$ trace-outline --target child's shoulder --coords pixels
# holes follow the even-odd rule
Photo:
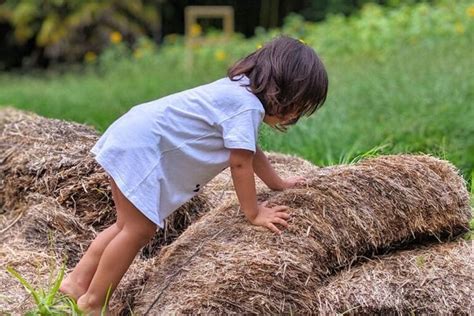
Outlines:
[[[251,107],[263,108],[258,98],[251,91],[249,87],[249,80],[246,76],[242,76],[239,78],[234,78],[232,81],[229,77],[225,77],[215,81],[208,84],[208,91],[212,94],[214,99],[219,103],[225,102],[235,104],[244,104]]]

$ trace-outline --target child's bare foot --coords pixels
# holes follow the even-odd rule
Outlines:
[[[97,301],[91,298],[86,294],[84,294],[78,299],[77,304],[78,308],[84,313],[84,315],[90,316],[94,316],[109,315],[108,311],[106,311],[103,315],[102,312],[102,306],[99,304],[97,304]]]
[[[76,301],[87,291],[87,288],[80,287],[77,282],[75,282],[69,277],[68,277],[62,281],[59,291],[64,294],[68,296]]]

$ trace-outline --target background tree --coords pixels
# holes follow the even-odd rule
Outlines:
[[[75,0],[7,0],[0,7],[0,45],[2,49],[0,53],[0,60],[4,60],[3,67],[8,67],[21,65],[25,66],[39,64],[45,66],[52,62],[81,60],[87,52],[95,53],[101,51],[111,41],[118,41],[125,40],[132,43],[140,37],[145,35],[154,38],[159,37],[161,21],[159,11],[160,0],[105,0],[97,1]]]

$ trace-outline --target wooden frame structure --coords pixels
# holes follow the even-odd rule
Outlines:
[[[185,9],[185,34],[186,38],[190,38],[192,33],[191,29],[193,25],[197,24],[197,20],[200,18],[219,18],[223,19],[223,31],[226,36],[233,34],[234,30],[234,10],[232,6],[187,6]]]
[[[206,42],[203,37],[193,35],[193,27],[198,23],[198,18],[204,18],[223,19],[223,26],[224,40],[228,39],[234,32],[234,8],[231,6],[187,6],[185,9],[185,37],[187,54],[186,60],[188,68],[192,71],[193,58],[193,54],[192,50],[194,46],[205,43]]]

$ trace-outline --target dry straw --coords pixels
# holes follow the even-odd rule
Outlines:
[[[98,138],[98,133],[91,128],[80,124],[47,118],[10,108],[1,110],[0,129],[0,206],[4,213],[16,209],[17,205],[27,203],[28,195],[32,193],[51,198],[70,215],[74,215],[86,230],[81,230],[81,234],[91,235],[90,229],[95,233],[110,225],[115,218],[114,206],[107,175],[88,152]],[[149,256],[157,252],[163,244],[168,244],[175,238],[192,222],[209,209],[205,197],[198,196],[175,212],[166,222],[166,228],[159,231],[152,243],[152,249],[148,246],[143,254]],[[38,234],[44,240],[44,234]]]
[[[422,256],[433,259],[427,273],[439,273],[444,276],[442,287],[431,278],[417,284],[407,279],[418,277],[413,269],[405,269],[419,250],[405,255],[396,254],[380,260],[382,266],[370,261],[348,270],[349,265],[376,252],[389,250],[414,239],[421,240],[434,236],[440,239],[454,236],[465,229],[470,215],[467,192],[462,179],[449,163],[426,156],[391,156],[368,160],[353,166],[340,166],[320,169],[299,158],[271,153],[270,159],[281,175],[306,175],[310,180],[307,186],[281,193],[270,192],[257,180],[259,198],[290,206],[292,215],[291,226],[282,236],[275,236],[265,229],[252,226],[244,219],[235,202],[235,197],[228,169],[212,181],[200,196],[192,200],[169,218],[167,225],[143,251],[130,268],[112,299],[111,306],[113,314],[133,310],[140,315],[151,307],[151,314],[172,312],[215,313],[306,313],[343,311],[355,307],[362,311],[409,311],[419,299],[433,303],[436,310],[466,312],[469,308],[464,289],[468,283],[464,278],[466,269],[460,262],[469,255],[466,246],[456,245],[447,253],[442,246],[422,249]],[[113,203],[107,176],[88,153],[99,135],[92,129],[79,124],[43,118],[36,115],[7,108],[0,111],[0,235],[2,239],[0,259],[0,281],[2,285],[0,311],[19,313],[26,311],[29,304],[24,302],[26,295],[20,284],[5,272],[6,265],[11,265],[35,285],[44,286],[51,270],[50,261],[59,264],[66,253],[69,268],[75,264],[94,236],[114,219]],[[400,289],[424,294],[419,297],[396,296],[389,287],[380,286],[386,281],[397,284]],[[368,272],[367,268],[381,273],[372,273],[376,294],[369,295],[370,283],[363,284],[361,278],[369,280],[370,275],[350,271]],[[430,293],[436,287],[444,292]],[[459,256],[459,260],[454,260],[449,256]],[[177,238],[172,245],[160,250]]]
[[[474,290],[473,276],[474,272],[474,261],[472,255],[472,241],[459,240],[453,242],[434,245],[422,246],[417,249],[405,250],[371,259],[354,267],[345,270],[329,279],[327,285],[321,287],[316,294],[320,313],[333,315],[350,311],[354,314],[422,314],[433,315],[437,314],[462,315],[472,315],[474,308],[472,297]]]
[[[172,245],[162,250],[154,273],[146,282],[143,295],[139,297],[136,307],[139,314],[195,313],[314,313],[320,309],[317,293],[328,277],[354,262],[361,256],[370,256],[376,252],[403,244],[415,239],[421,241],[434,236],[439,239],[454,236],[466,230],[471,213],[468,195],[464,182],[452,165],[432,157],[402,155],[380,157],[366,160],[355,165],[323,168],[314,170],[307,186],[280,193],[267,194],[265,198],[273,204],[290,206],[292,217],[290,228],[280,236],[273,235],[267,229],[250,226],[236,205],[213,210],[187,229]]]
[[[56,275],[67,255],[69,264],[75,264],[89,244],[91,239],[94,235],[80,220],[58,204],[54,199],[32,194],[28,201],[29,205],[20,206],[12,212],[22,215],[15,225],[1,234],[2,242],[0,249],[0,314],[24,314],[35,306],[32,300],[19,282],[6,272],[6,267],[9,266],[20,272],[21,276],[37,288],[46,288],[51,279],[51,274]],[[117,289],[111,303],[111,311],[116,314],[129,311],[133,303],[134,297],[141,289],[144,281],[144,276],[150,261],[142,258],[137,258]]]
[[[0,282],[8,285],[8,299],[0,307],[1,311],[25,312],[32,304],[22,304],[26,296],[21,285],[4,271],[7,265],[21,266],[22,276],[40,286],[46,286],[34,281],[43,280],[50,267],[49,262],[59,263],[66,259],[69,268],[75,265],[95,235],[114,220],[113,203],[107,176],[88,153],[98,137],[97,132],[86,126],[75,123],[51,119],[10,108],[2,108],[0,112],[0,235],[4,249],[10,249],[0,261]],[[201,194],[182,207],[166,220],[166,229],[159,230],[154,238],[143,250],[140,256],[132,266],[114,295],[111,306],[113,312],[127,310],[133,305],[134,295],[142,288],[148,259],[156,255],[163,245],[169,244],[213,205],[220,205],[234,196],[230,173],[226,170],[212,181]],[[278,170],[285,175],[303,174],[307,169],[316,167],[299,158],[270,153],[270,158]],[[41,261],[42,256],[38,256],[42,269],[20,264],[22,255],[27,262],[38,253],[46,255],[47,261]],[[258,182],[259,191],[265,190],[263,184]]]
[[[40,286],[46,286],[47,282],[40,284],[34,280],[43,280],[48,273],[50,259],[59,265],[65,259],[69,268],[74,266],[97,233],[109,225],[115,218],[114,206],[107,175],[89,154],[89,150],[98,138],[98,134],[92,128],[75,123],[45,118],[37,115],[10,108],[2,108],[0,112],[0,234],[2,249],[8,250],[0,260],[0,283],[9,285],[8,292],[4,292],[5,300],[1,297],[0,311],[23,312],[32,305],[24,303],[24,288],[6,272],[6,265],[23,266],[20,270],[23,277]],[[165,223],[165,230],[159,230],[150,245],[144,248],[136,265],[132,266],[134,273],[126,276],[112,301],[114,311],[126,309],[127,300],[123,300],[142,280],[140,270],[133,266],[143,267],[144,258],[154,256],[162,246],[171,242],[203,213],[209,210],[205,196],[198,196],[175,212]],[[36,255],[41,263],[41,269],[31,265],[30,258]],[[40,260],[47,253],[48,262]],[[22,255],[26,264],[20,265]]]

